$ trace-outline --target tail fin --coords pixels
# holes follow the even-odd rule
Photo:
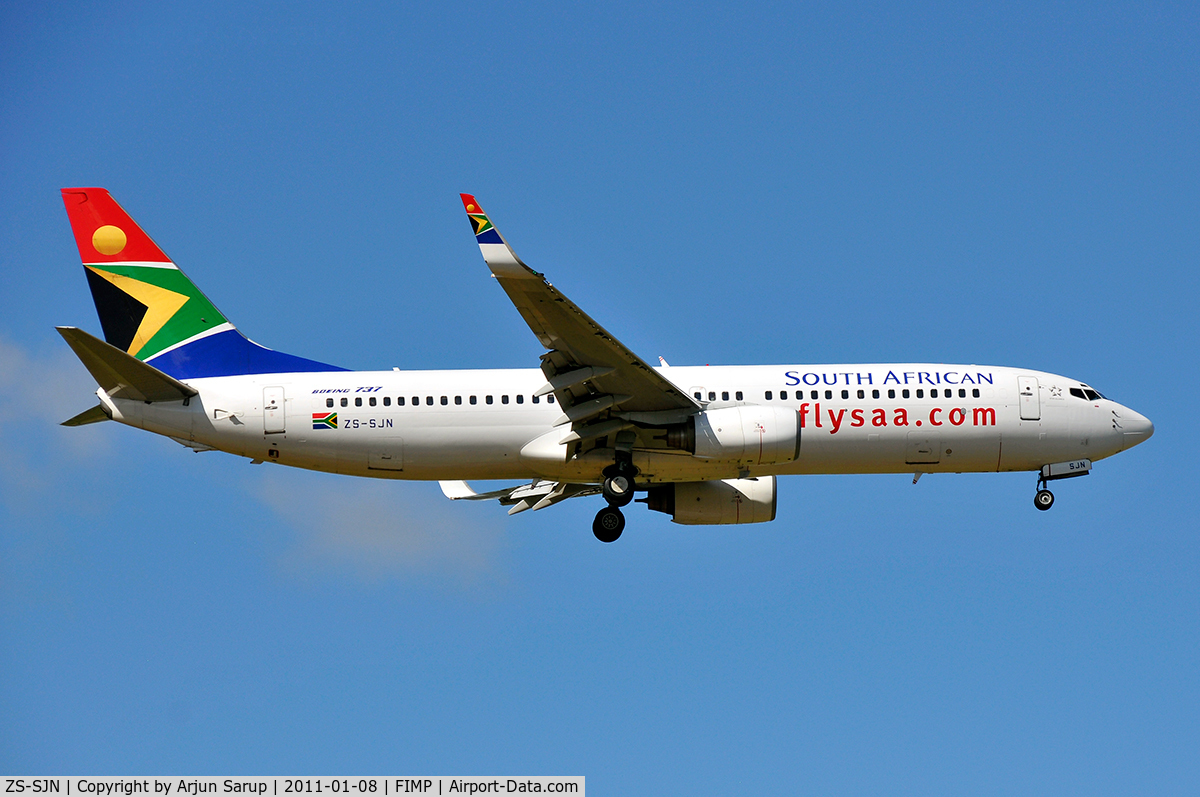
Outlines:
[[[153,363],[157,369],[177,379],[259,373],[345,370],[267,349],[246,339],[103,188],[67,188],[61,192],[107,343],[139,360]]]

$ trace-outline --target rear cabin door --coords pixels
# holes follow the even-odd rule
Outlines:
[[[263,392],[264,434],[276,434],[285,433],[286,429],[285,422],[285,400],[283,387],[265,387]]]
[[[1020,419],[1025,420],[1040,420],[1040,408],[1039,385],[1038,380],[1034,377],[1027,377],[1023,376],[1018,378],[1020,405]]]

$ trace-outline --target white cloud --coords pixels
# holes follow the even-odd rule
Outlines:
[[[49,491],[61,489],[70,479],[71,466],[105,454],[109,445],[107,436],[97,433],[97,427],[67,428],[60,426],[61,422],[94,405],[96,385],[83,366],[63,343],[60,349],[32,351],[0,336],[0,413],[7,421],[0,425],[0,473],[4,480],[3,501],[28,503]]]
[[[496,522],[475,522],[482,514],[470,508],[438,501],[430,492],[415,485],[379,480],[356,480],[325,474],[306,474],[289,471],[269,474],[255,494],[294,531],[296,547],[283,560],[284,567],[299,573],[331,569],[348,571],[368,581],[398,578],[448,580],[463,586],[495,585],[505,580],[504,553],[507,539]]]

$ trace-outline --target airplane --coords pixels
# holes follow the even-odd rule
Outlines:
[[[682,525],[762,523],[776,518],[778,476],[797,474],[913,473],[913,484],[926,473],[1036,472],[1035,507],[1046,511],[1055,502],[1048,483],[1089,474],[1093,463],[1146,441],[1155,431],[1149,419],[1074,379],[1031,369],[938,363],[710,366],[650,366],[519,258],[472,195],[460,195],[484,262],[545,350],[536,369],[354,371],[272,350],[248,340],[102,188],[66,188],[61,192],[105,339],[71,326],[56,328],[97,382],[99,404],[63,423],[69,427],[111,420],[163,435],[197,452],[219,450],[252,460],[362,477],[439,481],[444,495],[453,500],[497,500],[512,513],[543,509],[570,498],[600,494],[605,504],[594,518],[593,533],[602,543],[618,540],[625,526],[624,508],[635,498]],[[467,480],[519,480],[515,485],[478,493]]]

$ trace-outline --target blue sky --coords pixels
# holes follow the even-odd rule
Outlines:
[[[1194,793],[1200,781],[1200,563],[1192,429],[1195,425],[1200,104],[1194,4],[845,4],[517,6],[511,7],[209,3],[181,7],[126,3],[6,4],[0,15],[0,234],[6,242],[0,320],[0,771],[45,773],[584,774],[595,793],[1050,794]],[[1078,377],[1155,421],[1154,439],[1057,488],[1053,511],[1035,511],[1031,474],[783,478],[777,521],[753,527],[685,528],[637,507],[619,544],[602,546],[589,533],[598,498],[510,518],[497,506],[449,504],[433,484],[359,481],[202,454],[113,423],[66,430],[56,424],[93,404],[91,379],[52,330],[59,323],[100,331],[57,189],[104,185],[245,333],[270,347],[355,368],[530,367],[541,349],[484,267],[455,194],[473,192],[522,256],[642,356],[678,364],[933,361],[1019,365]]]

